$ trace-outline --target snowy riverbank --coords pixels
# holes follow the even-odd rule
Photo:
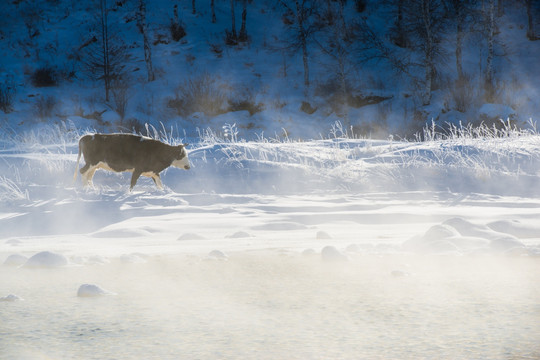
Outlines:
[[[191,171],[169,170],[163,175],[164,191],[157,190],[151,180],[143,178],[130,194],[127,175],[97,172],[92,190],[72,183],[76,157],[76,142],[67,138],[62,141],[4,141],[0,156],[0,264],[0,338],[1,358],[179,358],[375,358],[388,359],[447,358],[537,358],[540,248],[540,142],[537,134],[516,132],[504,137],[460,137],[414,142],[337,138],[302,142],[269,140],[249,141],[206,137],[190,145]]]

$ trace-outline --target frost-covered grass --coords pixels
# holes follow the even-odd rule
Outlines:
[[[28,190],[23,190],[17,185],[18,181],[17,177],[13,180],[4,176],[0,176],[0,201],[26,200],[29,200]]]
[[[518,191],[522,194],[537,193],[535,189],[529,186],[537,178],[540,165],[540,137],[536,129],[522,130],[508,125],[501,128],[491,128],[486,126],[453,128],[448,132],[439,132],[434,128],[426,128],[423,135],[415,141],[374,140],[352,138],[339,126],[334,127],[328,137],[310,141],[293,141],[289,139],[269,139],[261,137],[256,141],[242,141],[230,136],[220,137],[210,131],[205,132],[201,142],[195,145],[191,154],[194,164],[208,168],[215,166],[228,175],[233,171],[239,179],[248,178],[255,179],[257,174],[275,178],[279,174],[292,189],[345,189],[371,191],[426,189],[484,192]]]
[[[453,124],[449,124],[445,129],[441,129],[433,122],[425,127],[422,133],[423,137],[417,136],[418,141],[449,140],[482,139],[494,139],[518,137],[530,135],[538,135],[537,123],[530,119],[527,127],[519,128],[508,120],[506,122],[501,119],[498,124],[493,124],[491,127],[483,123],[478,126],[471,124],[457,126]]]
[[[190,142],[189,153],[192,169],[186,173],[168,169],[164,174],[164,183],[173,190],[182,192],[269,193],[290,193],[320,191],[391,191],[432,190],[537,196],[540,192],[535,184],[540,178],[540,136],[533,125],[527,131],[504,124],[499,128],[484,127],[453,127],[445,133],[429,126],[416,140],[377,140],[353,138],[338,122],[327,135],[317,140],[303,141],[259,135],[256,140],[240,139],[235,125],[225,125],[220,135],[209,129],[200,130],[198,139],[185,139],[177,129],[172,128],[147,126],[145,135],[172,144]],[[58,185],[71,186],[70,182],[75,166],[78,139],[84,132],[53,126],[2,139],[3,149],[1,156],[6,170],[4,177],[5,189],[13,188],[12,183],[23,189],[31,185]],[[104,178],[110,181],[102,185],[126,182],[121,175],[98,172],[97,187]],[[17,178],[10,175],[10,168],[17,168]]]

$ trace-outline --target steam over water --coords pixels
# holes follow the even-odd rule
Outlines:
[[[0,359],[286,359],[411,359],[428,358],[451,359],[463,358],[496,359],[522,358],[531,359],[540,357],[540,263],[535,258],[484,256],[387,255],[349,254],[349,262],[323,262],[319,254],[305,255],[295,252],[261,250],[231,253],[226,261],[183,255],[149,257],[146,262],[128,262],[117,259],[105,264],[44,269],[0,267],[1,292],[9,290],[25,300],[0,303]],[[116,294],[87,298],[77,296],[77,289],[84,282],[94,283]]]

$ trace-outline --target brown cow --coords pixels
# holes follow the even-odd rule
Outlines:
[[[120,172],[128,171],[132,173],[130,190],[132,190],[141,175],[151,177],[159,189],[163,188],[159,173],[170,166],[188,170],[190,166],[187,153],[185,148],[188,144],[172,146],[150,138],[129,134],[95,134],[82,136],[79,142],[79,149],[77,161],[78,168],[82,152],[86,163],[80,170],[85,186],[93,185],[92,179],[96,170],[101,168],[109,171]],[[78,177],[75,169],[74,180]]]

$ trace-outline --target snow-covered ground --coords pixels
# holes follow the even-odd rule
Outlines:
[[[168,169],[162,176],[166,190],[158,191],[150,179],[142,178],[130,194],[128,174],[96,173],[92,190],[73,182],[79,132],[47,127],[17,138],[3,137],[0,148],[0,281],[0,355],[1,359],[82,358],[228,358],[277,359],[350,358],[410,359],[427,358],[537,358],[540,329],[540,138],[537,133],[506,129],[504,133],[467,129],[444,136],[426,130],[424,142],[344,138],[337,123],[330,137],[306,141],[260,137],[256,142],[235,138],[233,126],[225,140],[208,131],[199,139],[189,139],[191,170]],[[185,141],[168,136],[168,142]]]
[[[0,359],[402,359],[540,359],[540,139],[535,122],[539,107],[537,66],[540,42],[526,39],[526,5],[522,2],[502,2],[504,13],[497,21],[494,67],[498,91],[496,102],[487,104],[482,91],[487,63],[487,40],[470,27],[463,42],[463,63],[468,82],[466,95],[454,92],[456,38],[449,33],[441,44],[448,57],[437,66],[443,75],[428,107],[420,105],[418,81],[425,74],[421,68],[409,69],[411,76],[397,76],[391,61],[359,61],[357,51],[349,51],[347,76],[353,96],[378,96],[387,99],[377,104],[335,109],[337,62],[312,40],[309,44],[311,88],[305,89],[301,53],[289,53],[283,48],[295,35],[286,24],[288,13],[275,2],[248,2],[247,29],[250,41],[237,47],[224,45],[225,30],[231,28],[230,2],[215,2],[217,22],[211,23],[209,0],[194,3],[165,0],[146,1],[156,81],[147,82],[142,37],[133,19],[135,2],[109,2],[111,33],[117,33],[130,51],[125,63],[125,95],[105,102],[103,84],[83,65],[92,51],[99,51],[99,15],[91,2],[63,1],[0,1],[6,23],[0,30],[0,92],[5,96],[0,118]],[[73,183],[78,139],[86,128],[107,132],[146,127],[149,135],[171,143],[189,142],[191,170],[168,169],[162,176],[165,190],[159,192],[150,179],[141,178],[129,193],[129,175],[97,171],[92,189],[83,189],[79,178]],[[390,51],[406,51],[391,44],[395,5],[370,0],[362,14],[353,9],[358,2],[348,2],[341,14],[351,25],[362,17]],[[206,101],[223,98],[217,114],[206,114],[204,106],[185,113],[170,103],[193,81],[207,80]],[[188,32],[181,41],[173,41],[170,31],[174,5],[179,5],[179,22]],[[42,73],[54,75],[53,85],[35,80]],[[414,142],[414,134],[428,122],[434,122]],[[243,2],[234,2],[239,27]],[[497,127],[456,127],[483,122]]]

